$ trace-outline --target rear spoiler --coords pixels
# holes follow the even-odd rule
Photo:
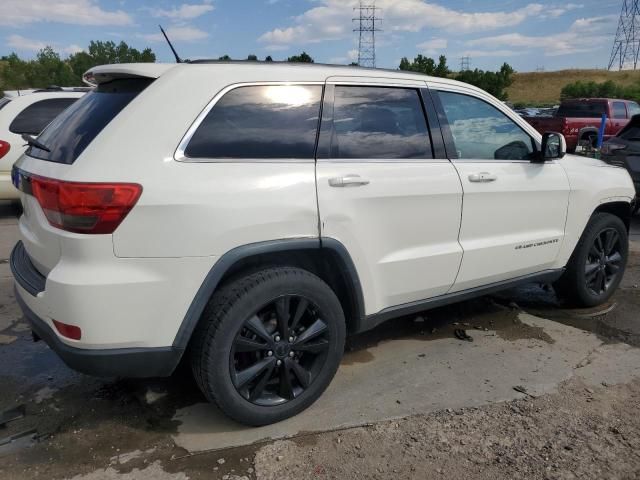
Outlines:
[[[176,67],[176,64],[148,63],[131,63],[127,64],[118,64],[106,65],[94,67],[83,74],[83,81],[88,85],[94,87],[102,83],[106,83],[115,79],[126,78],[147,78],[156,79],[172,68]]]

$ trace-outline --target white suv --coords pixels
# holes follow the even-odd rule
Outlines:
[[[253,426],[275,422],[301,412],[322,394],[340,364],[346,333],[363,332],[386,320],[527,282],[553,282],[559,293],[579,305],[595,305],[609,299],[621,280],[627,259],[629,218],[634,189],[627,171],[594,159],[567,156],[561,134],[541,135],[493,96],[466,84],[409,73],[315,65],[197,62],[173,65],[149,64],[94,67],[87,76],[98,86],[49,125],[14,168],[14,181],[21,191],[24,213],[19,223],[22,238],[10,256],[19,302],[36,335],[45,340],[71,367],[90,374],[137,377],[170,375],[183,356],[189,359],[202,392],[232,418]]]
[[[31,135],[38,135],[53,119],[85,93],[88,89],[83,87],[73,88],[50,87],[50,88],[35,90],[5,91],[4,97],[0,98],[0,200],[19,200],[19,192],[12,186],[10,174],[13,164],[25,151],[25,142],[20,136],[24,134]]]

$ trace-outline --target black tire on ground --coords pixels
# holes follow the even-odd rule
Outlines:
[[[194,334],[190,349],[190,359],[195,380],[206,397],[234,420],[252,426],[271,424],[293,416],[307,408],[320,397],[335,375],[343,355],[346,330],[344,314],[337,296],[324,281],[307,271],[292,267],[276,267],[262,270],[237,279],[224,286],[213,295]],[[262,372],[247,383],[243,383],[250,368],[263,368]],[[287,332],[287,339],[280,339],[278,332]],[[281,318],[288,318],[283,324]]]
[[[613,294],[619,285],[625,270],[628,254],[628,235],[626,227],[620,218],[608,213],[596,213],[590,219],[567,265],[566,270],[561,278],[554,284],[554,288],[559,296],[574,305],[580,307],[591,307],[599,305],[607,301]],[[608,245],[610,239],[614,245]]]

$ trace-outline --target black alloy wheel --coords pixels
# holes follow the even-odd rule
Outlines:
[[[313,382],[326,360],[329,347],[329,329],[318,306],[308,299],[297,295],[286,295],[278,298],[259,309],[243,322],[243,326],[234,341],[230,356],[230,370],[233,384],[240,395],[256,405],[267,406],[279,405],[294,399],[303,393]]]
[[[621,239],[616,229],[612,228],[606,228],[597,234],[587,255],[585,267],[585,282],[588,289],[596,295],[603,295],[614,284],[621,270],[623,260],[623,256],[621,252]]]
[[[341,303],[329,285],[313,273],[296,267],[277,266],[266,268],[231,279],[211,297],[189,347],[193,374],[195,379],[205,396],[231,418],[244,424],[257,426],[274,423],[298,414],[316,401],[328,386],[338,369],[344,350],[346,323]]]

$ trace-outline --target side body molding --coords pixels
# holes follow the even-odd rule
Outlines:
[[[352,301],[356,318],[353,319],[354,331],[360,331],[363,327],[365,310],[362,290],[357,272],[354,264],[344,245],[335,239],[327,238],[296,238],[260,242],[237,247],[224,254],[215,264],[209,272],[196,294],[184,318],[173,342],[173,347],[185,350],[209,300],[226,273],[239,261],[253,256],[266,254],[310,250],[328,250],[337,255],[341,261],[341,274],[350,287],[349,297]]]

